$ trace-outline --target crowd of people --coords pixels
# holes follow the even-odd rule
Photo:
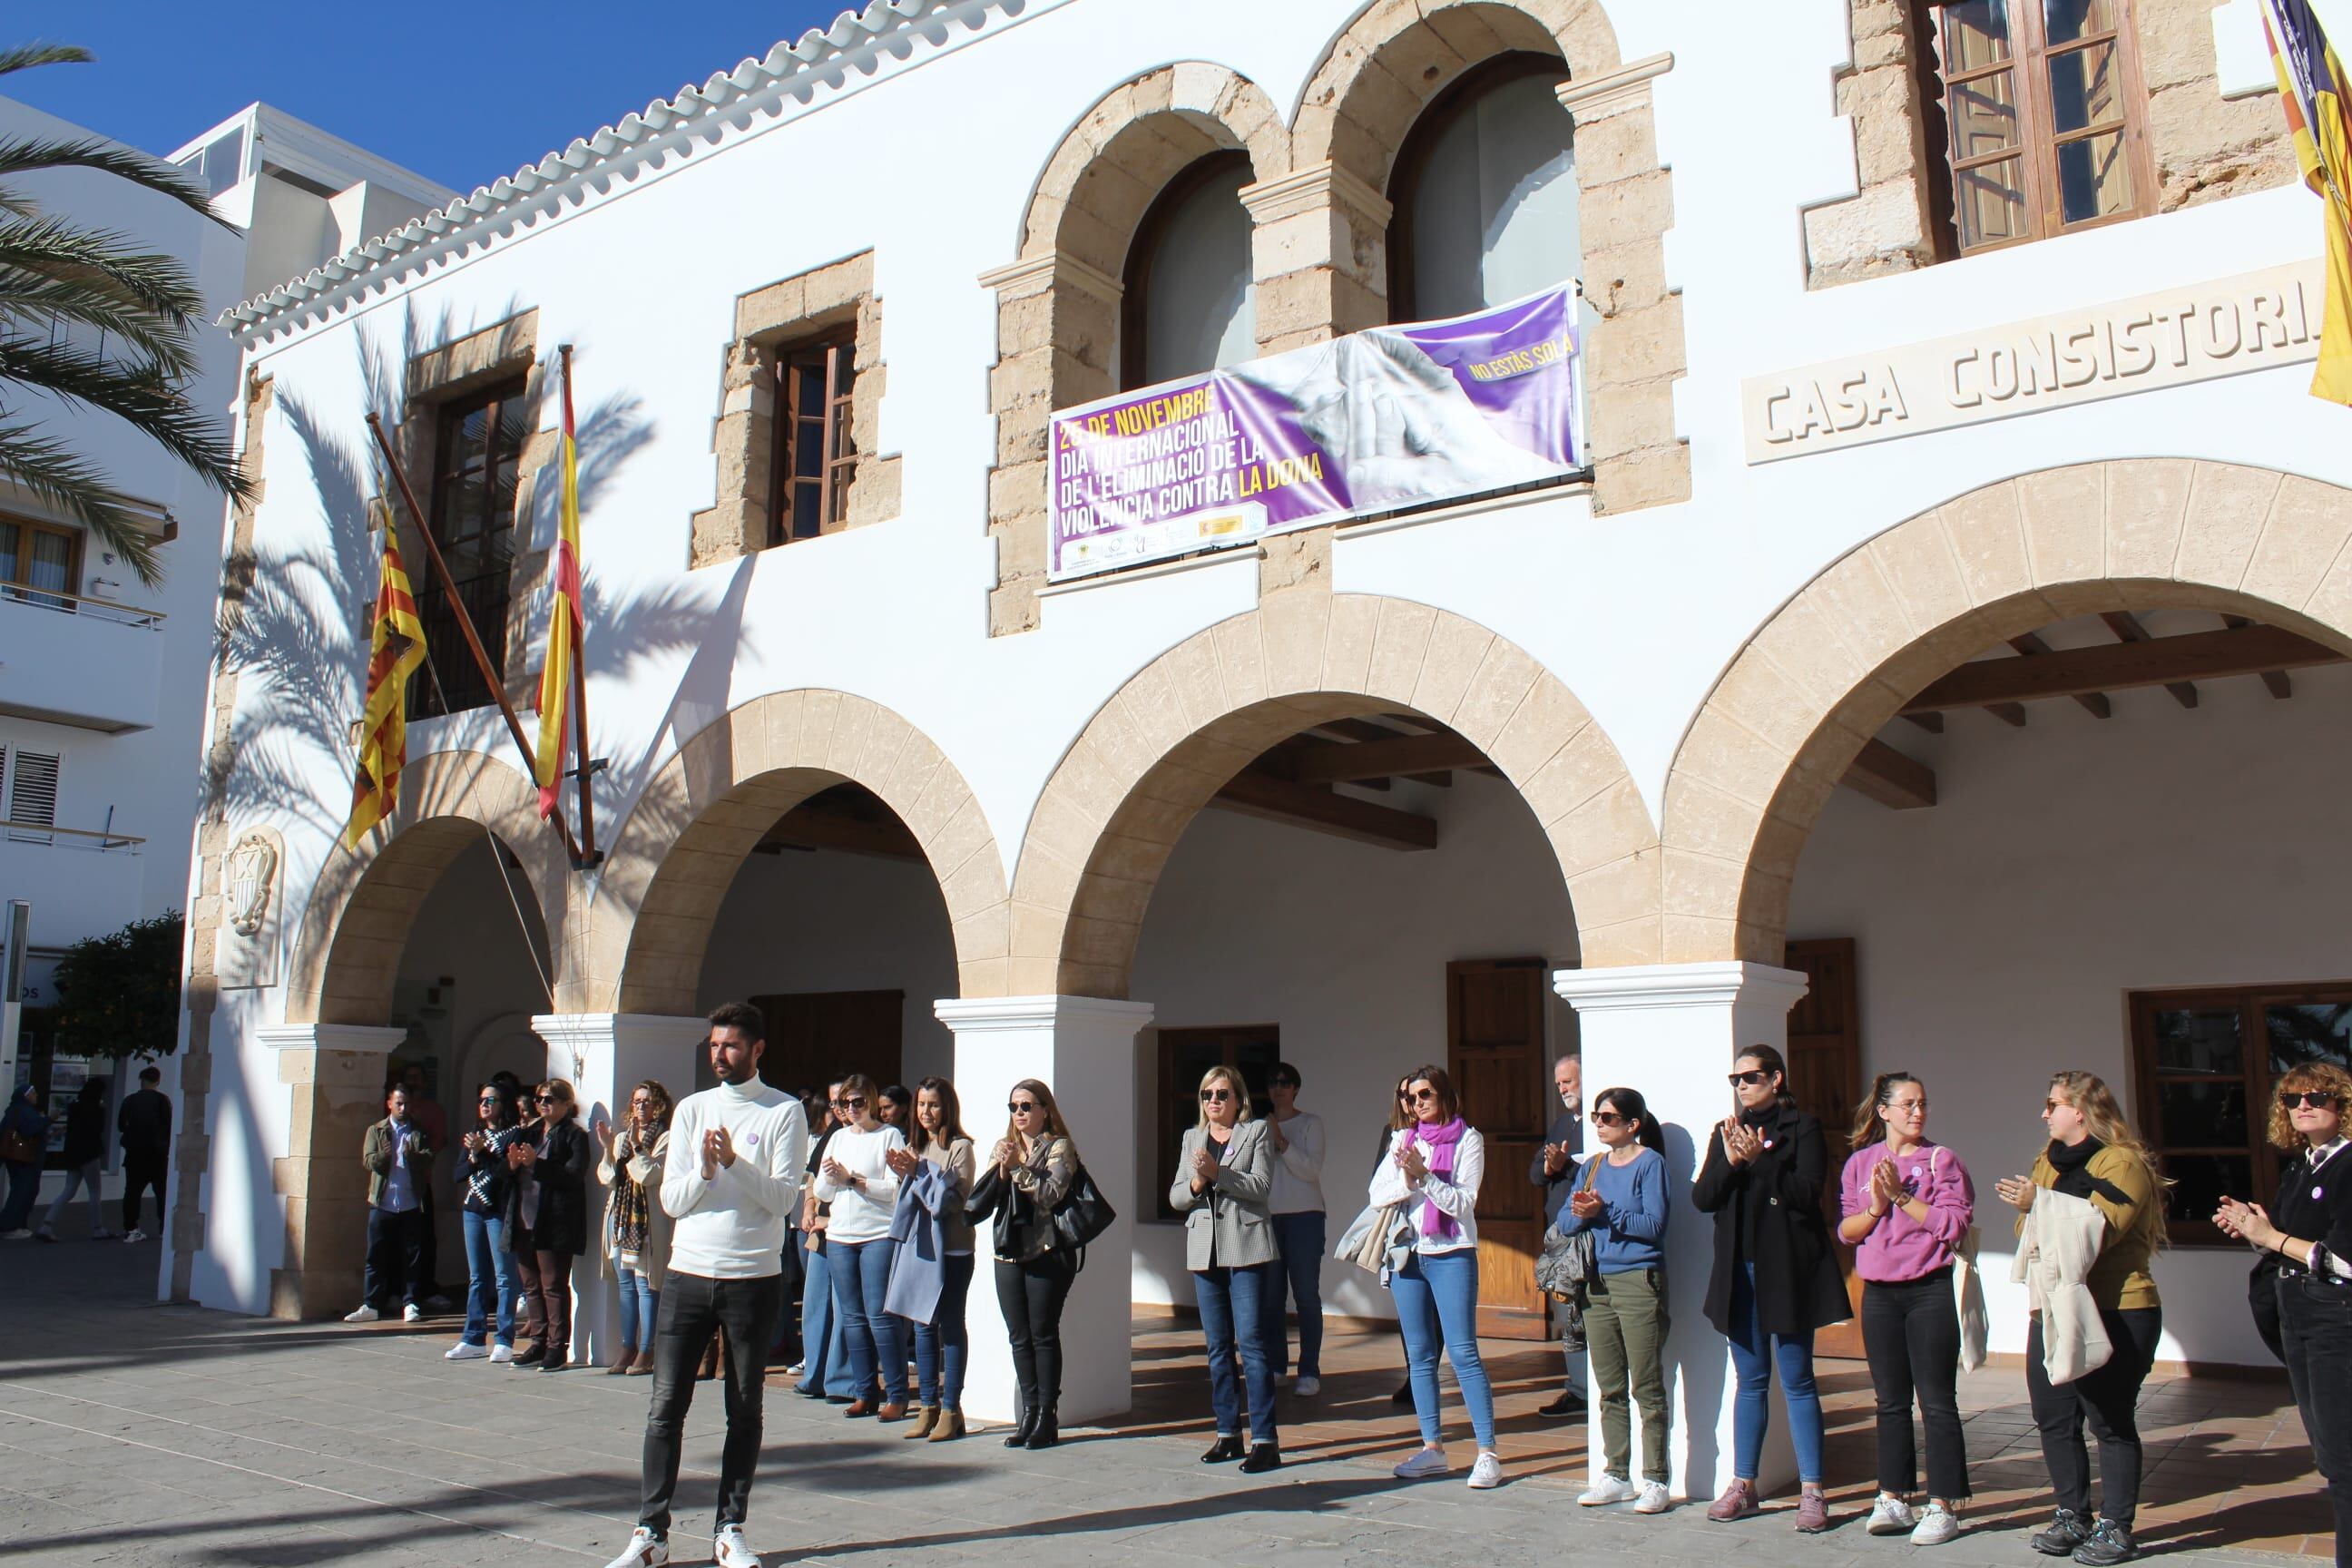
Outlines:
[[[0,1115],[0,1169],[5,1169],[5,1197],[0,1199],[0,1241],[36,1240],[50,1244],[59,1240],[55,1228],[69,1211],[78,1192],[87,1199],[89,1239],[142,1243],[151,1238],[142,1223],[142,1200],[152,1193],[159,1230],[163,1210],[163,1181],[168,1163],[173,1114],[170,1099],[160,1090],[161,1069],[148,1065],[138,1074],[139,1089],[125,1095],[114,1116],[114,1132],[121,1154],[122,1189],[120,1204],[120,1231],[106,1226],[101,1194],[107,1140],[107,1103],[113,1090],[111,1079],[86,1079],[65,1110],[60,1152],[66,1181],[36,1226],[31,1219],[47,1158],[52,1123],[37,1085],[21,1084]]]
[[[698,1376],[724,1379],[729,1424],[713,1549],[724,1568],[757,1568],[742,1535],[767,1365],[788,1361],[797,1393],[931,1443],[963,1438],[968,1300],[984,1238],[1019,1394],[1006,1447],[1046,1449],[1060,1441],[1061,1316],[1085,1255],[1070,1215],[1092,1187],[1049,1086],[1024,1079],[1007,1094],[1005,1132],[981,1148],[950,1081],[927,1077],[911,1091],[855,1074],[802,1098],[760,1079],[765,1028],[756,1008],[733,1004],[712,1014],[708,1048],[719,1087],[678,1100],[654,1080],[634,1088],[623,1123],[582,1125],[572,1084],[487,1082],[458,1145],[468,1279],[464,1331],[446,1354],[558,1372],[571,1365],[571,1268],[588,1251],[618,1293],[618,1344],[607,1372],[653,1376],[640,1525],[614,1568],[666,1563],[680,1429]],[[1984,1325],[1965,1310],[1979,1216],[1976,1182],[1958,1153],[1930,1138],[1927,1085],[1909,1072],[1881,1073],[1856,1110],[1841,1171],[1822,1122],[1797,1107],[1780,1053],[1762,1045],[1740,1052],[1727,1075],[1738,1110],[1707,1131],[1686,1197],[1712,1224],[1712,1262],[1700,1307],[1733,1368],[1731,1479],[1706,1513],[1722,1523],[1755,1517],[1775,1379],[1796,1458],[1798,1531],[1830,1527],[1814,1335],[1853,1316],[1835,1242],[1850,1247],[1862,1284],[1858,1316],[1876,1402],[1876,1493],[1865,1529],[1932,1546],[1958,1536],[1970,1488],[1957,1395],[1959,1371],[1982,1361]],[[1393,1300],[1420,1446],[1394,1468],[1407,1480],[1450,1475],[1439,1360],[1446,1361],[1475,1443],[1470,1488],[1501,1485],[1493,1394],[1477,1346],[1478,1215],[1487,1149],[1441,1066],[1405,1075],[1355,1223],[1328,1247],[1322,1121],[1298,1107],[1302,1076],[1287,1062],[1270,1071],[1262,1115],[1240,1070],[1210,1068],[1169,1183],[1200,1314],[1213,1436],[1201,1461],[1258,1475],[1283,1466],[1276,1391],[1320,1392],[1322,1259],[1332,1254],[1376,1272]],[[2142,1459],[2135,1410],[2163,1324],[2150,1261],[2163,1244],[2166,1181],[2103,1080],[2072,1070],[2053,1077],[2041,1111],[2048,1143],[2028,1170],[1993,1183],[2030,1299],[2026,1379],[2055,1506],[2033,1549],[2095,1568],[2131,1561]],[[1636,1088],[1583,1092],[1572,1057],[1555,1068],[1561,1111],[1529,1171],[1549,1220],[1545,1278],[1590,1360],[1601,1472],[1578,1501],[1655,1515],[1672,1507],[1665,1346],[1674,1310],[1665,1245],[1675,1187],[1663,1128]],[[2342,1526],[2352,1480],[2343,1391],[2352,1380],[2352,1182],[2323,1179],[2343,1145],[2352,1075],[2315,1063],[2282,1075],[2272,1138],[2292,1158],[2275,1205],[2225,1201],[2215,1223],[2261,1253],[2252,1297],[2264,1335],[2284,1359]],[[371,1184],[365,1321],[399,1299],[411,1317],[427,1299],[428,1168],[439,1142],[396,1081],[362,1148]],[[605,1189],[602,1223],[591,1227],[590,1180]]]

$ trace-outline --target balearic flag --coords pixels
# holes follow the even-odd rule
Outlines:
[[[365,701],[360,736],[352,813],[343,838],[353,848],[371,828],[392,814],[397,804],[400,775],[405,762],[405,706],[408,680],[425,658],[425,642],[408,577],[402,563],[391,510],[379,501],[376,508],[383,536],[380,582],[372,630]]]
[[[539,700],[540,729],[535,758],[541,816],[545,817],[557,810],[570,729],[572,686],[584,629],[580,562],[578,465],[568,353],[562,361],[560,527],[552,571],[553,597]]]
[[[2326,212],[2326,300],[2322,342],[2311,390],[2314,395],[2339,404],[2352,405],[2352,105],[2347,104],[2343,69],[2307,0],[2263,0],[2265,22],[2273,64],[2304,179],[2322,198]]]

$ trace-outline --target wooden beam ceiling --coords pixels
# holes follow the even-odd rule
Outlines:
[[[2007,640],[2020,657],[2035,657],[2048,655],[2053,651],[2039,635],[2029,632]],[[2074,693],[2074,700],[2095,717],[2103,720],[2112,717],[2112,704],[2103,692]]]
[[[1288,777],[1300,784],[1362,783],[1369,780],[1475,766],[1486,762],[1484,752],[1468,741],[1452,733],[1428,733],[1408,736],[1391,732],[1382,739],[1366,740],[1355,744],[1324,746],[1294,754],[1288,759]]]
[[[1841,781],[1843,785],[1892,810],[1925,809],[1937,805],[1937,783],[1933,770],[1874,737],[1867,743]]]
[[[1979,660],[1964,664],[1920,691],[1903,710],[1906,714],[2006,704],[2340,663],[2345,656],[2282,628],[2250,624],[2243,627],[2069,650],[2034,657]]]
[[[2273,698],[2283,700],[2290,699],[2294,693],[2289,675],[2284,670],[2267,670],[2259,672],[2260,678]],[[2224,616],[2225,626],[2232,629],[2244,627],[2252,624],[2246,617]]]
[[[2101,619],[2120,641],[2127,643],[2153,641],[2152,636],[2131,612],[2125,611],[2102,612]],[[2167,682],[2165,689],[2183,709],[2195,709],[2200,701],[2199,692],[2192,681]]]
[[[1433,849],[1437,843],[1437,824],[1433,819],[1340,794],[1327,785],[1300,784],[1252,767],[1236,775],[1207,804],[1214,808],[1284,823],[1398,851]]]

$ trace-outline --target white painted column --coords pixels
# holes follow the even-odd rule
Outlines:
[[[600,1119],[616,1127],[625,1121],[630,1091],[641,1079],[655,1079],[669,1089],[674,1101],[694,1091],[698,1050],[708,1037],[708,1024],[702,1017],[604,1013],[534,1015],[530,1026],[548,1047],[546,1076],[564,1078],[574,1084],[583,1128]],[[619,1351],[617,1285],[604,1276],[604,1193],[592,1172],[589,1182],[590,1250],[573,1268],[573,1355],[576,1363],[608,1364]]]
[[[1048,1084],[1093,1178],[1119,1217],[1093,1245],[1063,1317],[1064,1372],[1060,1417],[1066,1427],[1124,1412],[1131,1408],[1130,1263],[1138,1197],[1134,1187],[1135,1039],[1153,1014],[1150,1005],[1075,996],[1032,996],[936,1002],[935,1014],[956,1036],[954,1077],[968,1126],[983,1161],[1008,1124],[1006,1094],[1020,1079],[1034,1078]],[[1015,1388],[1007,1337],[997,1302],[986,1223],[975,1242],[976,1268],[968,1314],[971,1352],[964,1401],[968,1415],[1008,1421],[1015,1415]]]
[[[1666,1247],[1672,1321],[1666,1356],[1675,1491],[1695,1500],[1710,1500],[1728,1482],[1732,1467],[1734,1382],[1727,1345],[1702,1312],[1713,1264],[1714,1216],[1694,1210],[1687,1195],[1714,1125],[1736,1108],[1727,1079],[1738,1049],[1759,1044],[1785,1049],[1788,1011],[1808,988],[1800,973],[1755,963],[1717,962],[1556,972],[1553,987],[1579,1013],[1586,1107],[1607,1087],[1626,1086],[1641,1092],[1665,1133],[1673,1196]],[[1760,1485],[1772,1488],[1794,1478],[1793,1458],[1777,1380]],[[1591,1472],[1598,1477],[1601,1461],[1596,1412]],[[1632,1460],[1638,1468],[1642,1448],[1638,1409]]]

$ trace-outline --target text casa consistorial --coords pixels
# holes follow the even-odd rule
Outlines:
[[[2314,260],[1749,379],[1742,384],[1747,461],[1755,464],[2313,360],[2321,336],[2324,293],[2320,262]]]

